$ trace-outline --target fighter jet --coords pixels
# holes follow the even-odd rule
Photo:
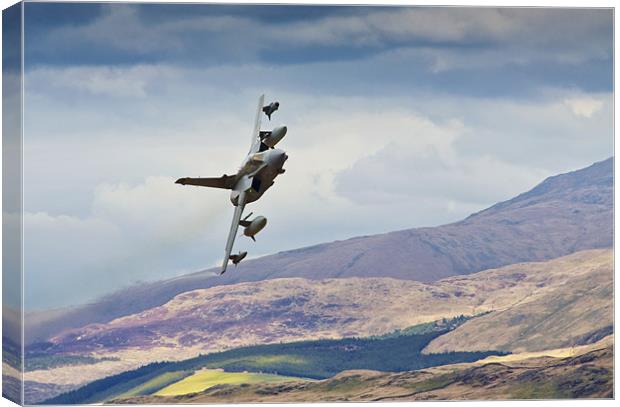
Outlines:
[[[279,102],[274,102],[264,106],[264,95],[260,95],[251,140],[251,147],[240,168],[235,175],[224,175],[220,177],[210,178],[180,178],[175,182],[179,184],[227,189],[231,190],[230,199],[235,209],[225,249],[225,254],[220,275],[225,272],[230,260],[235,266],[247,256],[247,252],[240,252],[236,254],[231,254],[236,234],[239,226],[245,227],[243,234],[255,241],[255,235],[266,226],[267,219],[261,215],[250,221],[251,213],[243,219],[241,218],[246,204],[256,201],[273,185],[276,177],[285,172],[283,166],[288,157],[284,151],[274,147],[287,134],[287,126],[280,126],[270,131],[261,131],[261,112],[264,112],[270,119],[272,113],[279,108]]]

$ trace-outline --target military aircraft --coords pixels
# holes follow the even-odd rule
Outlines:
[[[230,199],[235,209],[232,223],[227,240],[221,274],[225,272],[230,260],[235,266],[247,256],[247,252],[240,252],[236,254],[231,254],[236,234],[239,226],[245,227],[243,234],[255,241],[255,235],[267,225],[267,218],[259,216],[252,220],[249,219],[252,213],[241,219],[246,204],[256,201],[273,185],[276,177],[285,172],[283,166],[288,157],[284,151],[274,147],[287,134],[287,126],[280,126],[270,131],[261,131],[261,112],[265,113],[270,119],[272,113],[279,108],[279,102],[274,102],[264,107],[264,95],[260,95],[251,140],[251,147],[240,168],[235,175],[224,175],[220,177],[210,178],[180,178],[175,182],[179,184],[228,189],[231,190]]]

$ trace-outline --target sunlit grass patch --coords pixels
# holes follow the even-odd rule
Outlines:
[[[178,371],[173,372],[167,372],[153,378],[144,383],[133,388],[115,397],[116,398],[124,398],[136,396],[152,394],[175,383],[192,374],[192,372]]]
[[[247,373],[225,372],[221,370],[200,370],[191,376],[170,385],[156,392],[155,395],[162,396],[173,396],[199,392],[216,385],[225,384],[230,384],[234,385],[243,384],[266,383],[277,383],[303,380],[303,379],[291,377],[270,374],[252,373]]]

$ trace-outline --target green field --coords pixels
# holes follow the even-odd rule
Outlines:
[[[223,384],[235,384],[276,383],[301,380],[299,378],[276,375],[244,372],[240,373],[231,373],[220,370],[199,370],[192,375],[161,389],[153,394],[160,396],[170,396],[183,395],[202,391],[213,386]]]
[[[193,372],[181,371],[176,371],[174,372],[167,372],[153,378],[119,395],[115,396],[115,398],[125,398],[137,396],[153,394],[163,389],[170,387],[171,384],[182,381]]]

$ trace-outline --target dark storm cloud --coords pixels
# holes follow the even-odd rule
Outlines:
[[[404,58],[371,73],[353,71],[343,77],[357,84],[372,82],[381,86],[395,83],[465,94],[487,96],[529,92],[540,86],[570,86],[592,91],[610,90],[612,82],[612,14],[610,10],[544,9],[407,8],[379,7],[230,6],[166,4],[100,4],[62,5],[30,3],[26,15],[26,60],[29,68],[45,65],[110,65],[163,64],[203,67],[255,64],[268,66],[287,65],[307,65],[310,71],[314,63],[363,60],[405,50]],[[333,75],[338,81],[344,78]]]
[[[254,36],[246,31],[250,27],[243,27],[243,21],[252,23],[252,27],[278,27],[299,21],[310,21],[330,16],[361,14],[365,12],[364,8],[330,6],[331,7],[303,6],[288,7],[278,6],[254,6],[187,4],[108,4],[86,3],[79,4],[61,3],[28,3],[26,17],[27,34],[29,45],[26,55],[31,67],[42,64],[61,65],[124,64],[164,62],[173,61],[180,64],[197,64],[208,65],[256,60],[256,55],[269,44],[256,44],[255,40],[261,35]],[[183,47],[170,46],[165,41],[155,48],[129,49],[123,45],[122,34],[127,27],[119,27],[123,23],[137,28],[136,34],[148,37],[145,32],[152,30],[157,31],[164,26],[177,23],[198,21],[202,18],[228,18],[242,19],[240,26],[232,28],[241,30],[242,34],[231,44],[231,39],[212,35],[211,30],[198,34],[194,28],[185,33],[180,30],[160,34],[174,36],[183,41]],[[99,23],[102,32],[109,30],[113,32],[121,28],[120,35],[111,42],[110,37],[102,38],[95,36],[68,38],[59,38],[58,32],[87,32]],[[228,51],[231,45],[242,48],[244,53],[237,57]],[[320,59],[331,57],[308,48],[309,53]],[[107,17],[122,14],[130,16],[131,21]],[[293,48],[289,62],[296,61],[297,50]],[[357,50],[354,57],[369,53]],[[265,61],[271,59],[267,54]],[[126,10],[118,13],[114,10]],[[132,41],[127,37],[126,42]]]

